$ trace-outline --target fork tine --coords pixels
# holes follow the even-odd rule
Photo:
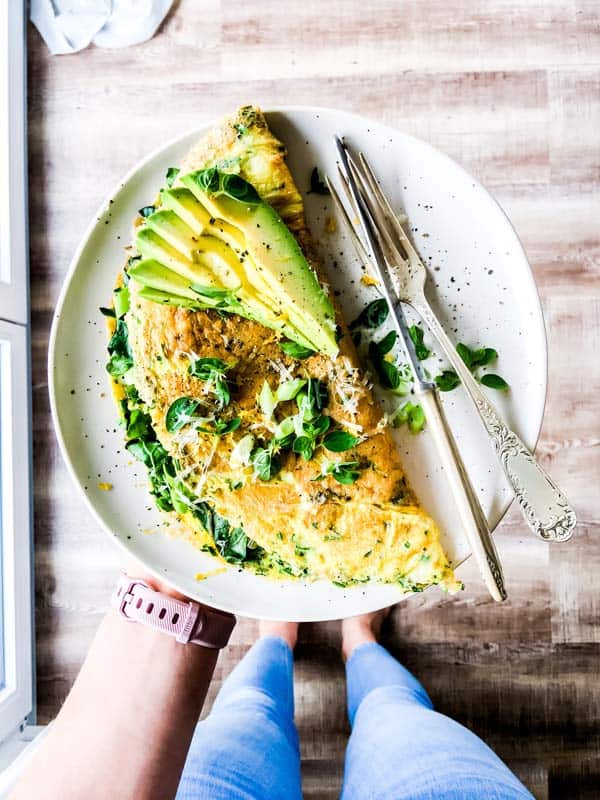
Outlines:
[[[368,247],[368,252],[371,260],[375,265],[378,276],[380,271],[377,266],[379,261],[379,256],[383,257],[384,248],[378,228],[363,195],[360,177],[352,167],[350,154],[345,144],[339,137],[334,136],[343,169],[341,171],[342,179],[353,199],[353,204],[357,209],[361,228]]]
[[[347,157],[350,172],[356,183],[362,200],[366,206],[373,224],[376,229],[379,239],[383,241],[383,251],[388,253],[391,259],[402,264],[406,264],[407,258],[404,249],[392,234],[387,217],[377,198],[370,190],[370,186],[367,178],[348,152]]]
[[[351,191],[349,186],[347,177],[338,164],[337,169],[338,171],[338,175],[349,203],[354,213],[357,220],[359,219],[359,214]]]
[[[412,244],[392,208],[390,201],[384,193],[379,184],[372,168],[363,152],[359,152],[359,160],[366,175],[371,189],[376,196],[384,211],[386,217],[400,241],[406,253],[406,259],[419,258]]]
[[[370,263],[370,259],[362,241],[359,236],[353,223],[337,191],[326,175],[325,180],[331,194],[335,206],[342,217],[347,227],[353,245],[360,260],[366,265]],[[340,171],[340,176],[347,191],[349,194],[349,186],[348,188],[344,177]]]

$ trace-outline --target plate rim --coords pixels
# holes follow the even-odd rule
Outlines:
[[[62,457],[70,476],[91,515],[99,525],[127,556],[135,559],[158,580],[176,590],[180,590],[176,583],[154,566],[131,552],[126,543],[105,522],[78,478],[65,439],[59,419],[55,378],[57,338],[60,320],[69,290],[83,252],[98,226],[98,222],[109,209],[112,201],[127,187],[131,179],[166,150],[193,135],[200,136],[218,122],[225,115],[220,115],[198,126],[194,126],[164,142],[134,164],[119,180],[114,187],[103,199],[81,237],[64,276],[54,309],[48,344],[47,365],[48,387],[52,423]],[[285,104],[260,108],[267,118],[271,113],[286,114],[300,111],[312,114],[337,114],[358,124],[368,126],[370,122],[375,127],[389,131],[391,136],[400,136],[430,150],[457,169],[491,199],[509,226],[519,249],[518,254],[526,267],[525,274],[535,301],[534,315],[544,352],[543,381],[538,423],[530,445],[533,453],[537,448],[545,416],[548,392],[548,337],[541,299],[533,271],[525,250],[514,224],[495,196],[477,177],[473,175],[455,159],[429,142],[392,125],[361,113],[340,108],[302,104],[294,105]],[[507,499],[492,529],[493,534],[498,528],[514,501],[514,496]],[[246,612],[219,603],[219,607],[240,616],[253,617]],[[372,604],[365,603],[364,614],[382,608],[380,601],[374,600]],[[337,619],[339,615],[325,616],[318,617],[303,617],[301,621],[321,621]],[[454,568],[458,567],[471,557],[470,552],[466,557],[455,563]],[[410,594],[399,595],[397,602],[409,598]]]

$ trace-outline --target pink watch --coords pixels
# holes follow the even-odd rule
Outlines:
[[[192,601],[181,601],[153,589],[142,580],[131,578],[123,572],[111,600],[112,606],[129,621],[140,623],[173,636],[179,642],[185,644],[190,643],[213,649],[221,649],[227,645],[236,621],[232,614],[204,606]]]

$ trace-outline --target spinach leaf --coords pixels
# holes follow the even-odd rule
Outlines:
[[[415,351],[418,359],[421,361],[425,360],[431,355],[431,351],[424,345],[424,331],[417,325],[413,325],[409,327],[409,335],[415,347]]]
[[[171,188],[180,171],[180,169],[176,167],[168,167],[165,178],[167,186]]]
[[[305,359],[315,354],[316,352],[304,346],[292,341],[280,341],[279,344],[284,353],[292,358],[299,360]]]
[[[194,515],[213,539],[219,553],[227,562],[238,565],[245,562],[255,560],[261,556],[263,552],[260,548],[253,547],[242,527],[233,528],[229,522],[215,511],[205,502],[196,503]]]
[[[447,369],[435,377],[435,382],[441,392],[446,392],[451,391],[460,384],[460,379],[457,374],[453,369]]]
[[[126,445],[126,449],[138,460],[150,469],[155,469],[163,464],[169,457],[167,452],[163,446],[157,441],[140,440],[131,442]]]
[[[117,317],[116,316],[114,308],[104,307],[99,307],[99,311],[106,317],[113,318]]]
[[[487,387],[503,391],[509,390],[509,384],[500,376],[490,373],[485,374],[479,379],[481,384]]]
[[[350,485],[356,482],[361,475],[359,461],[350,461],[348,462],[335,462],[329,465],[327,472],[339,483],[345,485]]]
[[[193,283],[189,288],[202,297],[221,301],[210,306],[216,308],[222,308],[229,307],[232,309],[237,305],[239,305],[234,293],[232,290],[212,287]]]
[[[200,402],[193,398],[185,396],[179,398],[172,403],[166,413],[165,422],[166,430],[170,433],[174,433],[180,430],[191,422],[194,418],[195,412]]]
[[[254,186],[242,178],[238,175],[219,171],[213,167],[195,172],[190,176],[198,185],[200,189],[208,194],[220,195],[223,194],[235,200],[248,204],[255,205],[259,204],[261,200]]]
[[[342,452],[350,449],[356,446],[360,440],[359,438],[345,431],[339,430],[335,430],[328,433],[323,440],[323,444],[326,449],[335,452]]]
[[[310,179],[310,188],[307,193],[313,193],[324,196],[330,195],[329,189],[324,181],[320,177],[318,168],[315,166],[311,172]]]
[[[148,470],[148,477],[151,489],[151,493],[154,497],[157,507],[163,511],[172,511],[174,507],[171,495],[171,489],[165,476],[174,473],[173,462],[167,452],[157,440],[135,440],[127,443],[126,448],[132,456],[143,463]],[[155,436],[153,429],[150,436]]]
[[[137,439],[147,439],[153,436],[153,431],[151,421],[151,417],[138,408],[133,408],[129,414],[126,434],[128,440]]]
[[[387,302],[384,298],[380,298],[367,305],[354,321],[350,325],[350,330],[360,327],[371,329],[375,329],[381,326],[387,318],[389,311]]]
[[[211,380],[215,373],[224,374],[231,366],[222,360],[217,358],[199,358],[192,363],[188,370],[189,374],[202,380]]]
[[[110,357],[106,367],[107,371],[115,378],[122,376],[133,366],[133,360],[128,337],[128,331],[126,323],[121,319],[119,319],[114,332],[108,344],[108,350]]]

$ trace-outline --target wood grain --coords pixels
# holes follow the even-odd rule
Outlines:
[[[573,542],[550,547],[530,537],[516,510],[509,513],[497,535],[511,600],[499,608],[480,589],[472,563],[462,569],[470,591],[448,600],[433,592],[415,597],[394,611],[385,642],[423,680],[438,708],[472,728],[492,745],[539,798],[597,798],[600,781],[600,701],[599,546],[600,425],[598,421],[600,302],[600,143],[600,10],[595,0],[493,0],[489,2],[458,0],[341,0],[288,3],[260,0],[254,3],[181,0],[152,41],[128,50],[107,51],[91,48],[75,56],[51,57],[33,28],[29,32],[29,83],[30,209],[35,499],[38,716],[43,723],[55,715],[71,684],[106,605],[119,563],[117,554],[82,505],[60,458],[49,418],[46,367],[47,339],[52,312],[71,255],[101,199],[137,160],[168,139],[244,102],[319,104],[359,111],[422,137],[448,152],[492,189],[518,229],[532,264],[545,310],[549,343],[549,394],[538,454],[574,503],[581,523]],[[337,798],[347,732],[337,623],[304,626],[298,651],[296,693],[306,798]],[[241,620],[230,648],[222,656],[209,698],[256,637],[256,623]]]

